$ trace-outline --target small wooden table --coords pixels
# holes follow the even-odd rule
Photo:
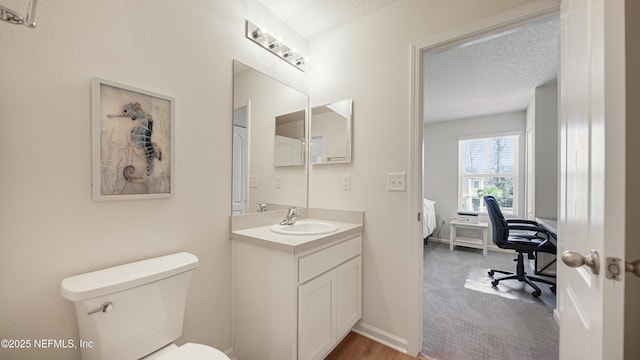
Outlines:
[[[475,223],[461,222],[453,219],[450,223],[450,251],[453,251],[455,245],[473,248],[482,249],[484,256],[487,256],[488,238],[488,223],[483,222]],[[474,229],[482,232],[481,238],[462,236],[457,236],[457,228]]]

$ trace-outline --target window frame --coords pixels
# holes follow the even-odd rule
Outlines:
[[[457,212],[468,212],[486,215],[487,213],[482,200],[480,200],[480,210],[476,211],[467,209],[460,209],[461,201],[463,194],[463,188],[462,179],[467,178],[472,179],[476,178],[487,179],[494,177],[513,177],[513,204],[511,208],[506,208],[500,207],[504,215],[509,217],[518,216],[522,199],[520,188],[521,188],[522,175],[520,170],[524,163],[522,157],[523,150],[522,145],[522,131],[508,131],[506,132],[501,132],[482,134],[467,136],[458,136],[457,141],[458,161],[457,165],[458,169],[457,178],[457,202],[456,206]],[[462,168],[463,154],[461,154],[461,142],[469,140],[497,138],[495,137],[515,137],[514,152],[514,166],[513,173],[490,173],[463,175]]]

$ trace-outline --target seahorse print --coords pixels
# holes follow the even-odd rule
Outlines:
[[[127,117],[134,121],[138,121],[131,131],[131,140],[133,146],[143,150],[146,161],[146,170],[143,176],[134,177],[136,170],[135,166],[131,165],[126,166],[123,171],[123,176],[128,182],[135,183],[140,183],[145,181],[152,175],[154,166],[154,159],[162,160],[162,152],[156,143],[152,142],[153,128],[153,119],[151,115],[143,110],[139,102],[134,102],[123,105],[120,113],[108,115],[109,118],[120,117]]]

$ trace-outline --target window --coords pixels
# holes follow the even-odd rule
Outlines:
[[[503,213],[508,214],[516,214],[518,206],[518,163],[519,135],[514,135],[500,136],[459,140],[458,207],[458,211],[465,211],[486,212],[483,195],[492,195],[496,197]]]

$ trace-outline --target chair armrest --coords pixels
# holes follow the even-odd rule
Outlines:
[[[529,225],[522,226],[509,226],[505,229],[510,230],[521,230],[536,231],[537,236],[529,237],[527,236],[521,237],[515,234],[513,239],[508,240],[513,243],[526,245],[531,244],[535,244],[536,247],[542,247],[548,244],[555,246],[554,244],[550,242],[551,237],[555,238],[554,234],[543,228]],[[533,240],[541,240],[541,243],[537,243]],[[542,236],[537,234],[545,234]],[[503,227],[498,229],[504,229]]]
[[[532,225],[539,226],[539,223],[535,221],[531,220],[523,219],[506,219],[507,223],[510,224],[514,223],[517,224],[528,224]]]
[[[509,224],[507,228],[509,230],[519,230],[530,231],[539,232],[547,234],[550,232],[548,230],[540,226],[528,225],[529,224],[521,225],[513,225]]]
[[[519,244],[527,246],[534,246],[537,248],[543,248],[549,245],[554,247],[555,250],[555,245],[552,244],[549,239],[541,238],[535,238],[542,241],[538,243],[534,241],[532,240],[534,239],[521,238],[517,238],[519,239],[509,239],[509,242],[516,244]],[[532,249],[530,250],[537,251],[536,249]]]
[[[512,230],[520,230],[536,232],[541,232],[547,235],[548,238],[552,237],[557,240],[557,235],[556,233],[551,231],[547,228],[543,226],[538,223],[535,225],[527,223],[522,223],[524,224],[517,224],[519,225],[511,224],[507,224],[507,229]]]
[[[540,226],[535,226],[526,224],[524,225],[508,225],[507,229],[510,231],[513,230],[521,230],[535,232],[536,234],[536,238],[545,239],[544,243],[546,243],[552,238],[557,239],[555,234],[552,233],[547,229]],[[544,237],[538,235],[540,234],[544,234]]]

